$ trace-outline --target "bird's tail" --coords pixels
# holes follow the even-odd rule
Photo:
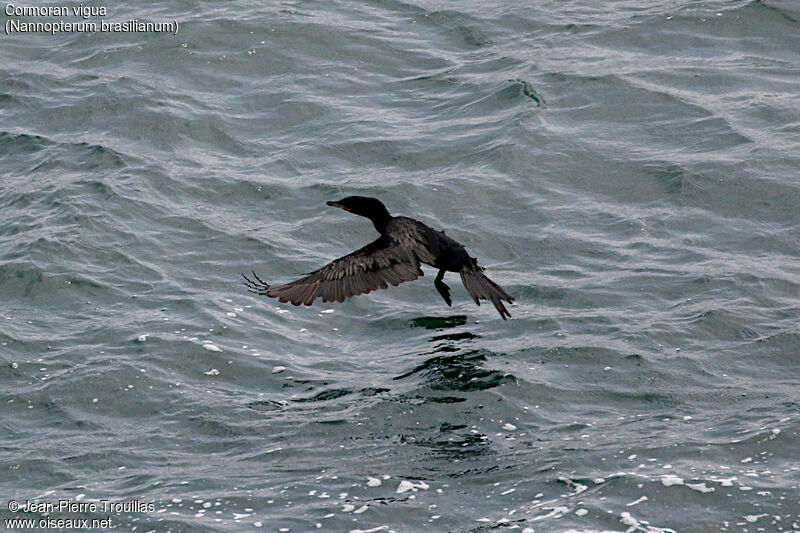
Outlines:
[[[476,260],[472,258],[472,264],[463,268],[460,273],[463,284],[465,288],[472,297],[476,304],[480,305],[479,299],[490,300],[504,320],[511,316],[502,302],[504,301],[511,303],[515,300],[503,289],[483,274],[484,268],[478,265]]]

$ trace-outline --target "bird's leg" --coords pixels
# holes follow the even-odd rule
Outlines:
[[[452,301],[450,295],[450,290],[449,286],[445,284],[442,280],[445,273],[445,269],[440,269],[440,270],[434,282],[434,284],[437,290],[446,302],[448,306],[452,306]]]

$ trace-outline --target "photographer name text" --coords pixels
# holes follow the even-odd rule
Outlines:
[[[21,502],[12,499],[7,506],[11,512],[23,512],[44,514],[69,513],[152,513],[156,510],[154,503],[147,503],[136,500],[131,500],[122,502],[109,500],[89,501],[76,501],[61,499],[55,502],[37,501],[26,500]]]

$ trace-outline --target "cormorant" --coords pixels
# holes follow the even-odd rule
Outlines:
[[[402,216],[393,217],[379,200],[370,197],[350,196],[336,202],[330,200],[327,204],[370,219],[381,236],[377,240],[350,254],[335,260],[301,279],[284,285],[268,285],[253,272],[254,280],[243,275],[249,292],[274,298],[297,305],[311,305],[318,296],[325,302],[334,301],[341,302],[346,298],[409,281],[424,275],[420,267],[420,261],[439,269],[434,285],[447,304],[452,306],[449,288],[442,280],[446,271],[459,273],[465,288],[479,306],[479,299],[490,300],[504,320],[511,316],[502,301],[511,303],[515,300],[500,287],[483,274],[484,268],[478,265],[475,258],[470,257],[462,245],[450,237],[414,219]]]

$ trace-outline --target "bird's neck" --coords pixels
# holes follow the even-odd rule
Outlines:
[[[384,208],[384,211],[380,213],[372,213],[368,217],[372,222],[378,232],[382,235],[386,233],[388,222],[393,218]]]

